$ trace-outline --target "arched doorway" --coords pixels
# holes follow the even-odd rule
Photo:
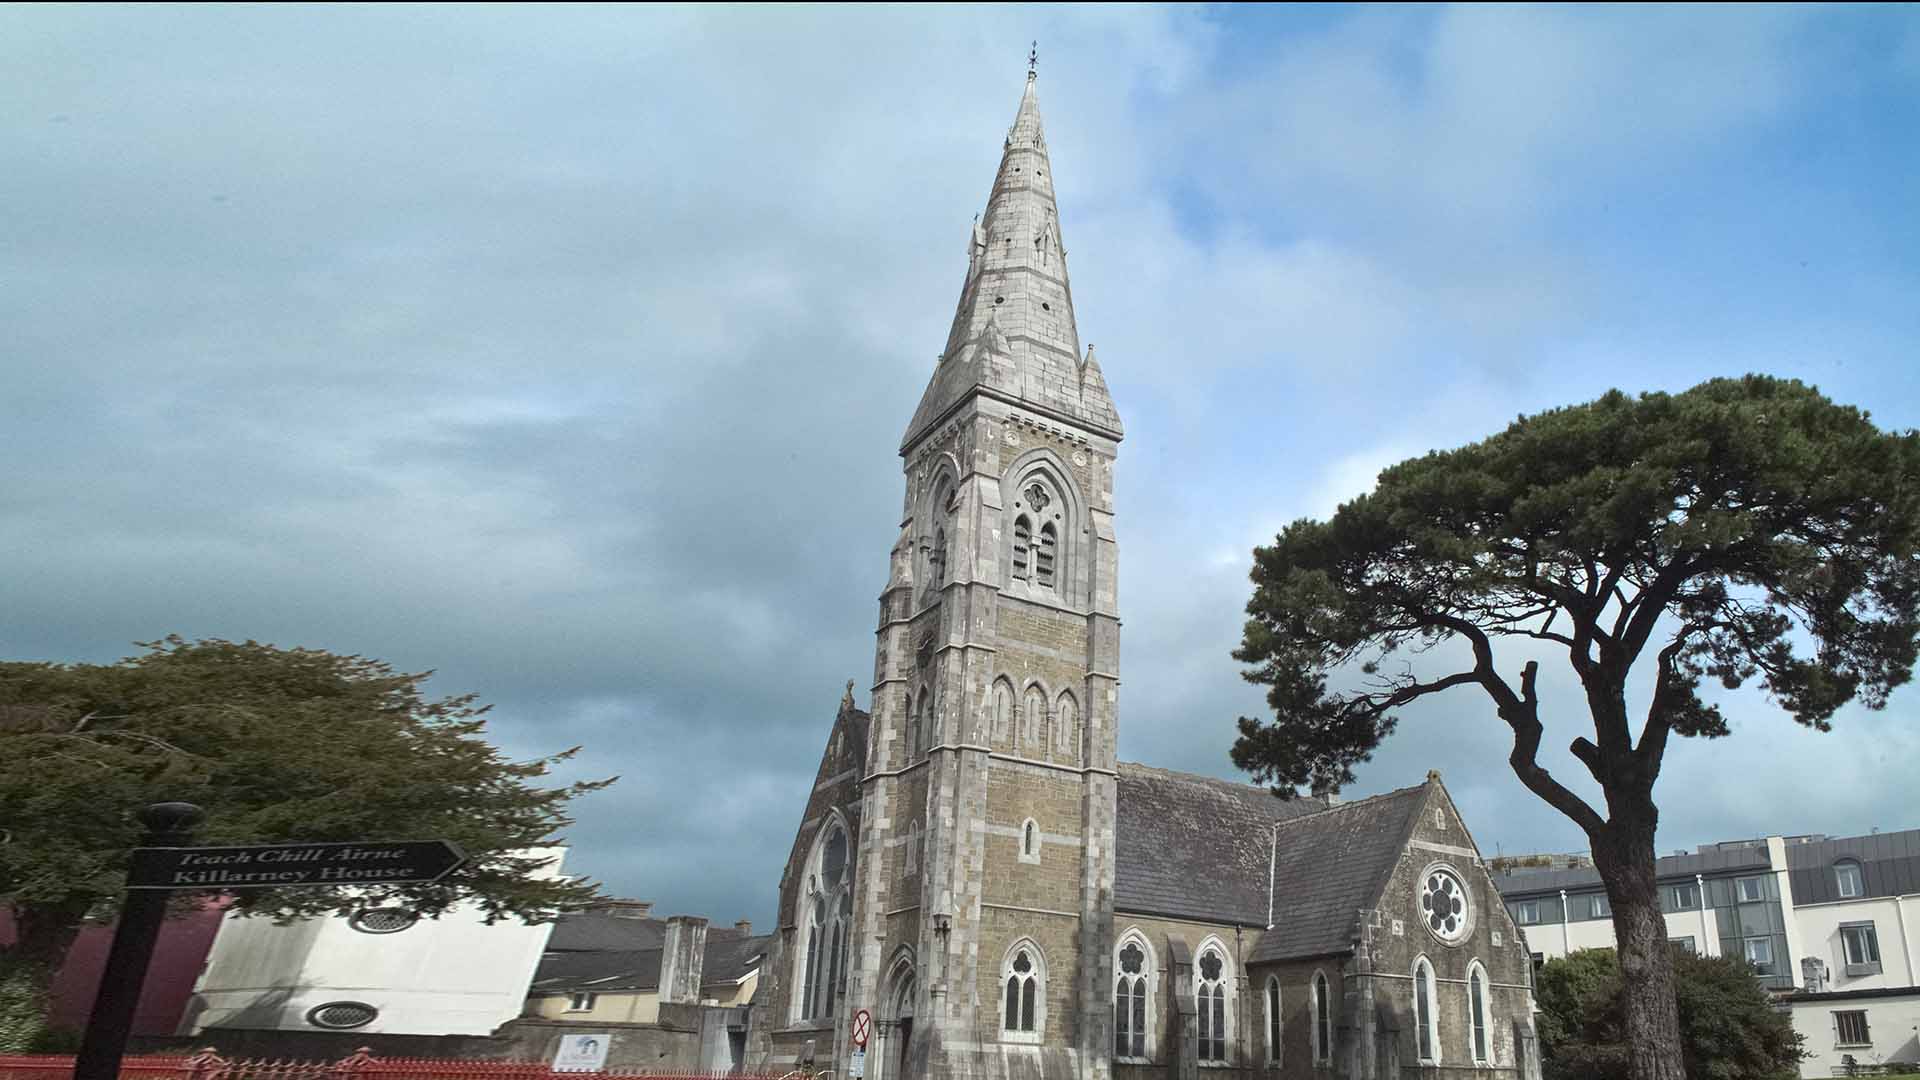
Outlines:
[[[917,985],[914,967],[910,955],[903,953],[897,959],[889,974],[881,1032],[884,1043],[874,1055],[881,1067],[878,1071],[881,1078],[904,1077],[912,1043]]]

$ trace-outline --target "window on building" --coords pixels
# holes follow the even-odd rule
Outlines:
[[[995,746],[1004,746],[1012,739],[1013,723],[1014,696],[1011,684],[1003,677],[995,682],[993,692],[993,705],[991,739]]]
[[[833,1017],[838,994],[844,985],[851,934],[851,848],[848,833],[838,819],[830,818],[819,834],[806,873],[804,954],[795,960],[801,965],[795,973],[800,991],[793,1003],[796,1020]]]
[[[1014,580],[1025,581],[1030,579],[1032,554],[1032,528],[1030,520],[1025,514],[1016,517],[1013,529],[1013,543],[1011,563],[1011,575]]]
[[[1266,1035],[1266,1063],[1270,1066],[1277,1066],[1281,1063],[1282,1032],[1281,989],[1278,977],[1269,975],[1265,985]]]
[[[1536,971],[1544,966],[1545,960],[1544,954],[1540,952],[1530,952],[1530,957],[1531,967]]]
[[[1766,900],[1766,892],[1763,878],[1757,876],[1737,879],[1736,885],[1738,895],[1740,902],[1758,902]]]
[[[1763,975],[1773,975],[1774,957],[1771,938],[1746,938],[1744,945],[1745,958],[1754,966],[1757,973]]]
[[[1142,941],[1131,937],[1122,943],[1116,958],[1117,973],[1114,994],[1115,1038],[1115,1057],[1128,1060],[1145,1060],[1148,1056],[1148,993],[1153,977],[1149,955]]]
[[[1200,1061],[1225,1062],[1227,1041],[1226,968],[1223,951],[1216,945],[1204,947],[1196,965],[1196,985],[1198,1056]]]
[[[1880,973],[1881,961],[1878,949],[1876,928],[1872,922],[1866,923],[1843,924],[1840,929],[1847,974],[1859,975]]]
[[[590,992],[576,992],[570,994],[566,1012],[582,1012],[591,1011],[595,1006],[597,999],[597,994]]]
[[[1489,1008],[1487,980],[1485,972],[1476,962],[1469,974],[1470,1008],[1472,1027],[1472,1050],[1474,1061],[1480,1064],[1487,1064],[1491,1062],[1488,1018]]]
[[[1022,1034],[1039,1035],[1037,1003],[1040,999],[1042,974],[1039,963],[1037,947],[1023,943],[1011,952],[1005,972],[1005,989],[1003,1005],[1003,1033],[1018,1035]]]
[[[1024,824],[1022,830],[1021,854],[1023,859],[1030,860],[1038,860],[1040,845],[1040,839],[1037,823],[1029,818]]]
[[[1871,1041],[1866,1012],[1862,1010],[1854,1011],[1835,1011],[1833,1015],[1838,1045],[1845,1046],[1871,1046]]]
[[[1046,716],[1046,706],[1043,693],[1038,686],[1029,686],[1023,698],[1022,713],[1020,720],[1020,745],[1023,750],[1036,749],[1040,744],[1040,733],[1044,727]]]
[[[1670,886],[1667,891],[1670,910],[1677,911],[1696,910],[1699,906],[1699,891],[1697,885],[1693,884]]]
[[[1435,1003],[1434,973],[1430,964],[1424,957],[1416,962],[1413,972],[1416,1046],[1419,1060],[1428,1063],[1436,1063],[1440,1060]]]
[[[1540,909],[1538,901],[1524,901],[1517,903],[1514,907],[1514,913],[1515,921],[1522,925],[1534,925],[1540,923]]]
[[[1047,522],[1041,528],[1034,554],[1034,575],[1036,584],[1044,588],[1053,588],[1055,583],[1055,561],[1057,542],[1057,533],[1053,523]]]
[[[1056,757],[1062,759],[1077,757],[1078,743],[1076,701],[1070,693],[1063,691],[1057,700],[1054,715],[1054,746]]]
[[[1331,996],[1327,976],[1322,972],[1316,972],[1312,983],[1314,1027],[1313,1032],[1315,1062],[1323,1064],[1330,1062],[1332,1054]]]
[[[1697,954],[1696,939],[1692,936],[1669,937],[1669,944],[1689,954]]]
[[[1860,897],[1864,894],[1863,879],[1860,863],[1853,860],[1843,860],[1834,865],[1837,895],[1843,899]]]
[[[1585,907],[1588,918],[1595,919],[1611,917],[1609,898],[1604,894],[1594,894],[1586,897]]]

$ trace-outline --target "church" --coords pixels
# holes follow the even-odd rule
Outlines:
[[[1537,1076],[1529,953],[1440,777],[1361,801],[1328,796],[1281,801],[1260,787],[1117,761],[1120,618],[1113,476],[1124,427],[1091,347],[1081,349],[1034,77],[1030,71],[984,213],[974,226],[953,329],[901,442],[906,491],[879,610],[870,710],[860,711],[848,683],[780,881],[778,915],[748,1036],[748,1067],[806,1067],[860,1080],[1021,1077],[1036,1080],[1191,1080],[1213,1068],[1249,1077]]]

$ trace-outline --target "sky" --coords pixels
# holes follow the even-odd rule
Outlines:
[[[1235,718],[1264,708],[1235,663],[1252,549],[1295,518],[1325,516],[1396,460],[1490,435],[1519,415],[1623,391],[1680,390],[1712,377],[1758,371],[1801,379],[1903,431],[1920,415],[1920,8],[1874,7],[568,7],[0,6],[0,658],[109,662],[168,632],[375,655],[494,704],[490,736],[517,758],[583,746],[562,777],[621,777],[577,805],[566,868],[670,912],[770,925],[779,875],[846,680],[866,704],[877,606],[904,486],[897,445],[953,318],[973,215],[983,208],[1037,39],[1039,83],[1082,341],[1094,342],[1127,430],[1115,474],[1122,617],[1121,758],[1231,778]],[[1662,850],[1756,835],[1920,827],[1910,776],[1920,748],[1920,689],[1907,687],[1880,713],[1849,708],[1826,736],[1800,729],[1756,694],[1730,695],[1731,739],[1673,745],[1660,784]],[[1506,767],[1507,733],[1483,700],[1460,690],[1411,708],[1346,798],[1407,786],[1439,768],[1484,853],[1582,850],[1583,834],[1524,790]],[[1579,702],[1550,663],[1548,767],[1571,779]]]

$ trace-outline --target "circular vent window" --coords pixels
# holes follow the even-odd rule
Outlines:
[[[342,1001],[323,1004],[307,1012],[306,1019],[313,1026],[332,1029],[348,1029],[361,1027],[373,1021],[378,1015],[377,1009],[365,1003]]]
[[[1465,887],[1458,874],[1448,867],[1436,865],[1427,870],[1420,898],[1421,915],[1431,933],[1444,943],[1455,944],[1465,939],[1472,927],[1472,916]]]
[[[354,929],[369,934],[385,934],[394,933],[408,928],[416,923],[419,917],[417,913],[407,908],[390,907],[360,910],[350,917],[350,926]]]

